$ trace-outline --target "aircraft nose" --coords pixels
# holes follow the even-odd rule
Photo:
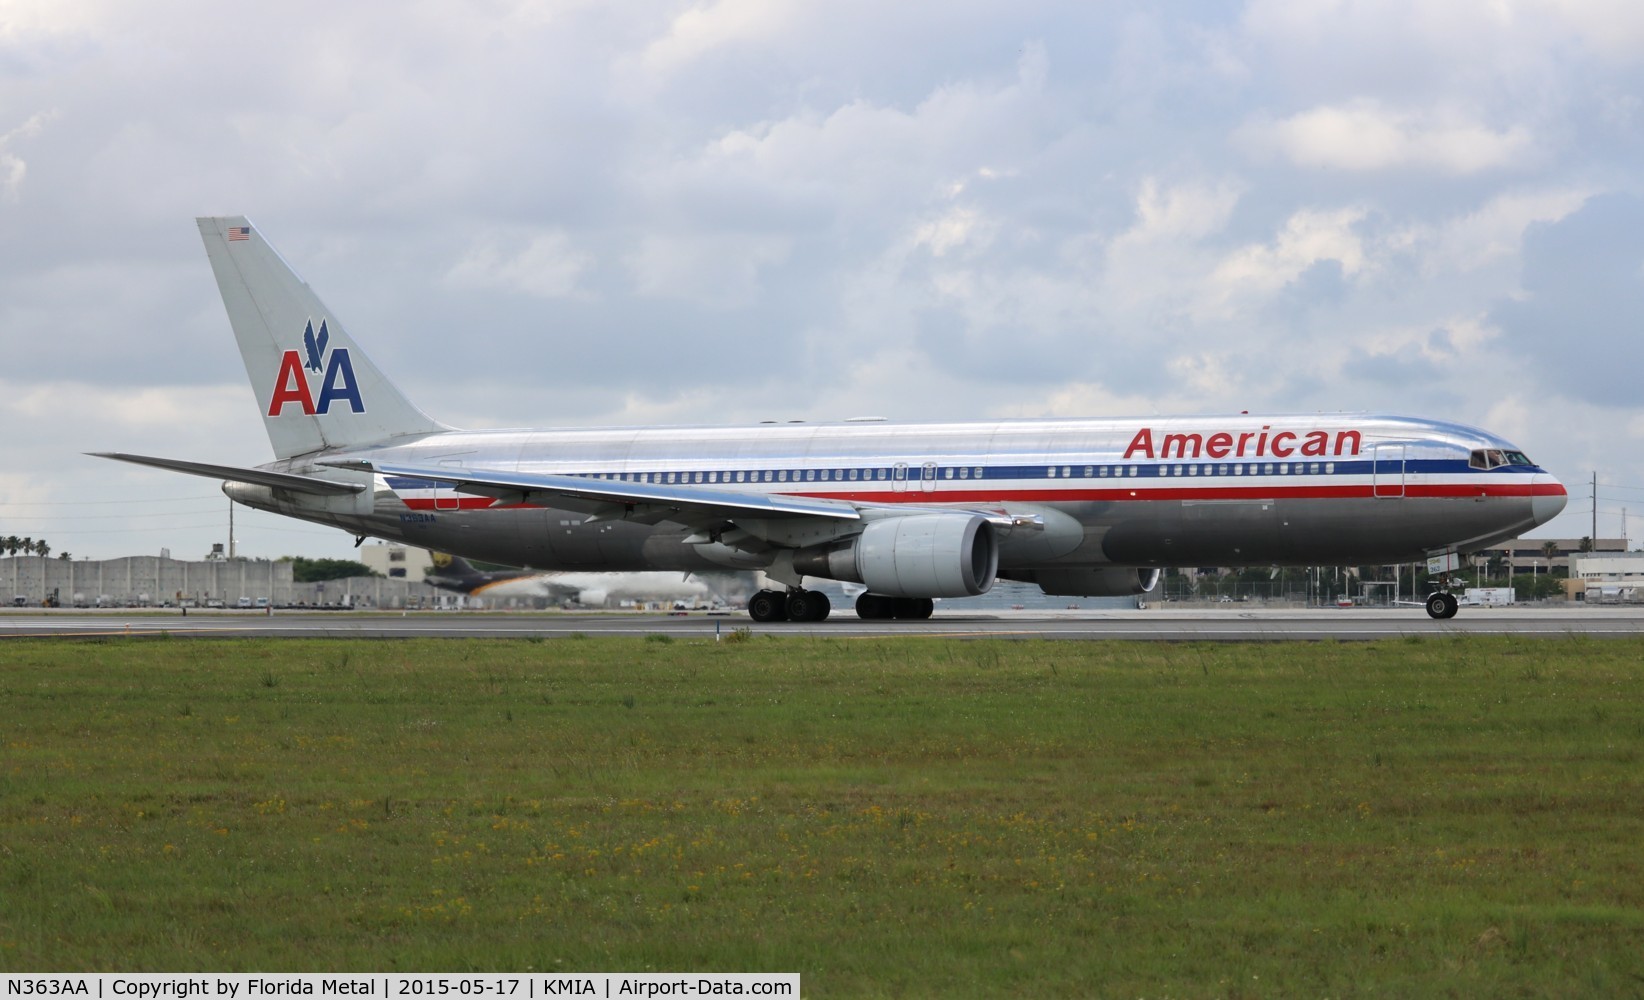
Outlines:
[[[1535,477],[1535,493],[1532,497],[1531,507],[1532,515],[1537,525],[1545,524],[1564,510],[1568,501],[1567,489],[1555,478],[1548,475]]]

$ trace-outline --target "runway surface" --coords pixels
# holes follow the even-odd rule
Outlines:
[[[863,621],[848,613],[817,624],[754,624],[743,613],[566,613],[276,611],[273,615],[241,612],[112,610],[0,610],[0,639],[29,636],[62,638],[134,635],[362,638],[561,638],[573,635],[666,635],[678,638],[709,638],[745,628],[757,635],[794,635],[842,638],[925,637],[1188,641],[1356,641],[1407,636],[1485,635],[1619,637],[1644,635],[1644,610],[1577,606],[1541,608],[1464,608],[1455,620],[1433,621],[1420,609],[1160,609],[1113,611],[1014,611],[938,614],[926,622]]]

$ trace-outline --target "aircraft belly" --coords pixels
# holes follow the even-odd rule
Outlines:
[[[1512,536],[1535,524],[1527,502],[1515,499],[1417,498],[1402,497],[1311,500],[1165,502],[1137,505],[1139,509],[1118,514],[1101,539],[1104,558],[1115,564],[1144,566],[1349,565],[1416,561],[1435,550],[1456,546],[1461,538],[1475,548]]]
[[[376,515],[345,526],[340,518],[331,522],[352,531],[487,562],[549,570],[626,571],[662,568],[645,561],[645,540],[652,531],[648,526],[611,522],[589,524],[585,513],[537,507],[462,511],[411,510],[392,493],[379,493]]]

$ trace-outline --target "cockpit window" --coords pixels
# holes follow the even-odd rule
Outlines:
[[[1497,449],[1476,449],[1471,452],[1469,464],[1472,469],[1489,470],[1506,466],[1534,466],[1533,462],[1522,452]]]

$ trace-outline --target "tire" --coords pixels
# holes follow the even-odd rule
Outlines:
[[[1459,609],[1459,601],[1454,594],[1446,593],[1442,596],[1445,598],[1446,608],[1445,612],[1442,617],[1447,620],[1455,617]]]
[[[928,619],[932,616],[934,609],[934,603],[932,599],[926,598],[900,598],[895,600],[895,608],[894,617],[901,620],[923,620]]]
[[[788,619],[788,605],[786,595],[773,591],[764,590],[757,592],[748,602],[748,613],[753,620],[760,623],[784,621]]]
[[[870,593],[863,593],[856,599],[855,608],[858,617],[864,620],[884,620],[892,618],[894,606],[893,599]]]
[[[1455,613],[1454,598],[1444,592],[1435,592],[1427,597],[1424,608],[1431,619],[1442,620],[1453,617]]]
[[[820,592],[800,590],[789,594],[787,598],[786,610],[788,619],[792,621],[819,622],[826,620],[831,610],[831,603],[827,595]]]

